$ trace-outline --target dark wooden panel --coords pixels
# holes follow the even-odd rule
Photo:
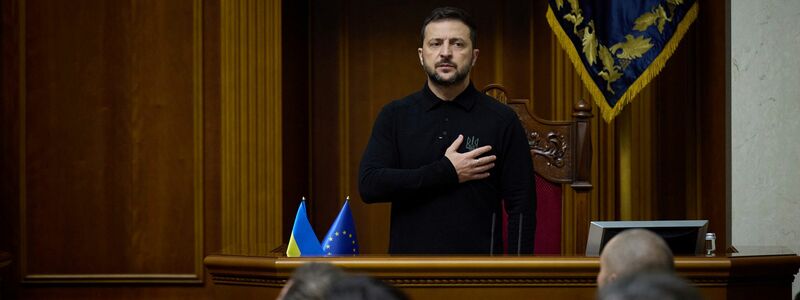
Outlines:
[[[23,274],[196,274],[196,263],[195,204],[193,180],[200,170],[194,170],[194,135],[193,42],[193,2],[155,1],[130,3],[98,1],[53,2],[27,1],[25,5],[25,61],[26,77],[24,161],[23,234]]]
[[[19,295],[20,299],[60,299],[65,300],[76,299],[118,299],[122,300],[147,299],[214,299],[211,288],[193,287],[86,287],[73,287],[71,288],[39,288],[37,289],[27,288]]]
[[[700,46],[695,54],[698,60],[694,70],[697,74],[699,87],[695,96],[699,106],[699,145],[700,152],[699,161],[700,207],[700,217],[710,219],[709,232],[716,232],[718,245],[727,247],[731,245],[731,212],[730,177],[731,173],[730,162],[730,115],[729,74],[726,67],[730,62],[730,41],[726,28],[730,23],[729,14],[731,5],[730,0],[702,1],[697,21],[698,42]]]
[[[655,163],[655,193],[653,217],[661,220],[685,219],[692,215],[697,219],[697,208],[690,203],[697,203],[697,181],[698,117],[697,102],[693,92],[697,89],[697,75],[694,71],[695,56],[692,55],[697,48],[696,38],[697,28],[693,26],[687,33],[680,45],[676,50],[657,79],[657,97],[655,103],[655,111],[656,127],[653,133],[656,146]]]
[[[283,158],[283,199],[285,199],[283,207],[283,240],[288,241],[292,228],[294,217],[297,210],[297,201],[303,196],[308,196],[309,190],[309,123],[308,115],[309,111],[309,69],[308,1],[283,0],[282,36],[283,40],[282,51],[282,87],[283,97],[282,101],[283,139],[282,148]]]
[[[309,192],[310,199],[307,207],[310,220],[318,236],[323,236],[336,215],[340,192],[339,164],[340,150],[339,130],[340,110],[338,106],[340,75],[340,43],[342,39],[340,32],[344,16],[339,13],[343,10],[342,4],[337,1],[319,1],[311,4],[309,15],[310,22],[309,45],[310,72],[309,76],[310,98],[309,121],[310,133],[310,153]],[[300,199],[284,199],[284,205],[296,211]],[[294,221],[294,214],[291,214],[290,222]]]
[[[730,168],[726,157],[729,135],[725,128],[729,117],[729,102],[726,95],[725,66],[728,59],[726,55],[725,26],[727,22],[724,8],[729,5],[725,0],[701,3],[700,14],[658,78],[658,96],[656,104],[657,129],[654,133],[658,147],[655,159],[657,178],[654,186],[656,190],[653,215],[656,219],[706,219],[710,220],[709,231],[716,233],[719,247],[730,246],[730,212],[729,191],[726,185]],[[706,9],[709,7],[720,7],[720,9]]]
[[[0,43],[2,54],[2,63],[0,63],[0,77],[2,81],[0,88],[0,252],[6,251],[12,255],[12,264],[5,267],[0,275],[5,282],[11,282],[16,280],[16,272],[18,257],[16,257],[19,242],[18,222],[19,200],[19,119],[18,115],[19,81],[19,50],[18,43],[19,21],[17,13],[17,3],[13,1],[1,1],[0,6],[0,16],[2,20],[2,33],[0,33]],[[14,286],[7,284],[0,297],[11,293]]]
[[[221,200],[221,122],[220,49],[220,15],[219,0],[203,0],[203,48],[203,105],[204,113],[203,118],[204,124],[203,137],[204,147],[203,156],[204,160],[203,167],[203,189],[204,211],[203,227],[204,255],[211,253],[219,253],[221,249]]]

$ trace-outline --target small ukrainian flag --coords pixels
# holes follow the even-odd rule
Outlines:
[[[359,249],[354,220],[349,205],[349,198],[348,196],[341,210],[328,232],[323,241],[323,250],[325,256],[351,256],[358,255]]]
[[[322,256],[323,254],[320,244],[311,226],[306,213],[305,198],[303,198],[297,212],[286,253],[287,257],[312,256]]]

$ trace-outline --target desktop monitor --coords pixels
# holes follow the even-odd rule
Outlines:
[[[615,235],[627,229],[640,228],[652,231],[662,237],[670,247],[674,255],[691,255],[702,254],[705,250],[705,237],[707,230],[708,220],[673,220],[669,221],[591,221],[587,243],[586,252],[586,256],[599,256],[606,243]]]

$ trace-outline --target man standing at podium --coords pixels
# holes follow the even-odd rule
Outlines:
[[[418,53],[421,66],[428,78],[422,90],[385,105],[375,121],[370,138],[361,161],[359,173],[359,191],[365,203],[388,202],[392,203],[389,253],[395,254],[502,254],[501,200],[505,200],[505,207],[508,214],[508,254],[532,254],[535,228],[535,194],[532,162],[524,130],[517,116],[512,109],[477,90],[468,78],[480,52],[475,46],[477,32],[471,17],[461,9],[445,7],[434,9],[422,25],[421,44]]]

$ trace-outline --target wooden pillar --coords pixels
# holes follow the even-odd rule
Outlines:
[[[266,253],[282,243],[281,226],[282,165],[281,88],[281,0],[223,0],[220,6],[221,16],[221,111],[222,135],[221,194],[222,242],[223,251],[228,253],[249,254]]]
[[[591,119],[591,138],[592,160],[589,177],[589,181],[592,185],[592,189],[575,189],[565,186],[562,202],[562,255],[579,255],[584,253],[588,232],[589,222],[596,220],[615,220],[617,208],[618,168],[615,162],[617,150],[615,123],[602,122],[602,118],[596,117]],[[550,71],[552,97],[550,105],[550,114],[554,120],[567,120],[572,119],[574,101],[582,99],[590,103],[593,115],[600,116],[599,110],[593,99],[584,86],[567,55],[557,40],[555,36],[551,34],[550,49],[552,60]]]

